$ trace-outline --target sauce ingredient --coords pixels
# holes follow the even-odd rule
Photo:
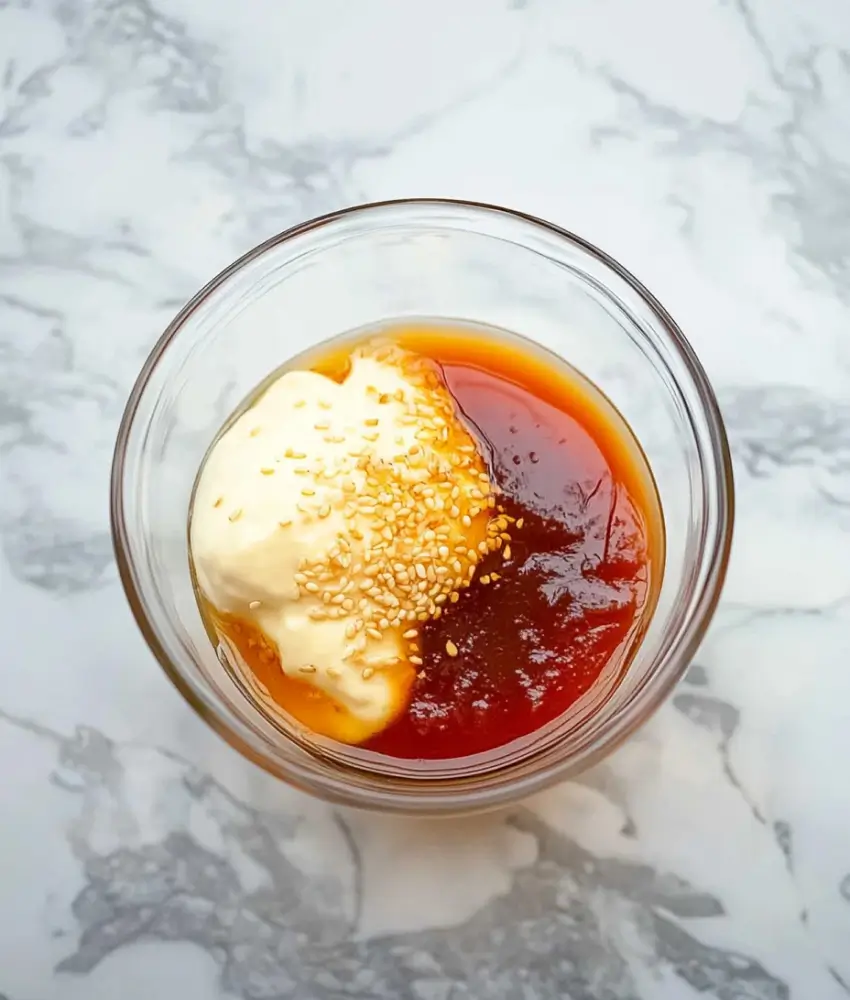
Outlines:
[[[430,328],[414,328],[398,334],[400,342],[437,360],[446,386],[486,458],[500,506],[510,521],[510,540],[481,563],[476,582],[442,618],[424,625],[421,641],[425,672],[414,681],[408,706],[395,723],[363,745],[368,749],[400,759],[441,759],[486,752],[531,733],[560,716],[590,690],[606,666],[624,669],[651,617],[660,586],[663,561],[663,528],[660,507],[648,466],[628,426],[601,393],[568,366],[524,347],[518,339],[495,340]]]
[[[291,683],[279,690],[289,711],[319,733],[355,742],[384,727],[401,709],[419,664],[418,628],[470,583],[480,558],[491,549],[491,501],[489,476],[474,441],[456,417],[453,403],[430,363],[391,344],[371,343],[358,347],[346,360],[345,372],[338,381],[314,371],[291,370],[270,382],[259,397],[215,442],[200,473],[193,504],[190,533],[192,558],[207,617],[233,657],[240,657],[254,670],[258,659],[286,675]]]

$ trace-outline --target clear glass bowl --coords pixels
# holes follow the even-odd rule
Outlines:
[[[580,238],[540,220],[498,207],[442,200],[409,200],[353,207],[297,226],[255,248],[218,275],[182,309],[155,346],[132,390],[118,435],[111,480],[112,529],[119,571],[132,611],[155,657],[191,706],[236,749],[281,779],[327,799],[354,806],[427,814],[454,813],[496,807],[572,775],[609,753],[652,714],[682,676],[701,641],[717,603],[728,561],[733,523],[733,481],[727,441],[713,391],[686,338],[656,299],[618,263]],[[604,392],[632,427],[646,454],[658,487],[666,528],[664,577],[654,617],[625,673],[602,680],[577,707],[512,753],[474,763],[442,761],[431,767],[363,767],[357,756],[301,740],[260,708],[216,654],[197,610],[189,568],[187,519],[193,482],[206,450],[225,419],[251,389],[291,356],[343,331],[413,316],[455,320],[514,330],[572,363]]]

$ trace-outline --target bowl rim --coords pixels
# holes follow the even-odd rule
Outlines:
[[[308,219],[271,236],[235,259],[207,282],[183,305],[156,341],[136,377],[122,415],[113,452],[110,476],[110,531],[120,581],[139,631],[165,674],[196,714],[233,748],[272,775],[304,791],[339,804],[405,813],[456,813],[490,809],[538,791],[590,767],[618,747],[664,703],[689,666],[707,630],[719,602],[730,559],[735,513],[734,480],[730,447],[716,395],[698,357],[680,327],[652,292],[615,258],[572,231],[534,215],[495,204],[455,198],[409,197],[356,204]],[[703,540],[704,551],[712,558],[676,650],[678,663],[645,692],[641,714],[622,713],[588,749],[537,774],[520,778],[521,789],[500,783],[488,794],[476,788],[472,805],[460,804],[454,794],[430,794],[424,810],[415,805],[415,795],[398,796],[393,790],[367,803],[361,791],[347,787],[347,783],[322,781],[321,792],[305,777],[297,763],[274,761],[252,746],[250,739],[236,731],[247,728],[241,719],[222,720],[213,697],[209,699],[178,670],[150,621],[133,566],[129,533],[124,516],[125,485],[124,476],[125,457],[141,401],[154,370],[190,315],[236,273],[270,251],[301,236],[354,216],[364,216],[390,209],[437,209],[443,207],[502,217],[536,227],[586,253],[624,282],[652,311],[690,375],[707,424],[717,479],[717,523],[713,537]],[[416,779],[425,794],[429,779]]]

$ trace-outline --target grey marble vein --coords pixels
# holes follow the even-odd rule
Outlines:
[[[346,893],[333,877],[305,876],[288,857],[288,845],[298,826],[240,802],[212,778],[187,765],[179,770],[185,792],[197,801],[212,804],[219,823],[268,878],[262,888],[247,888],[229,857],[202,846],[188,831],[173,831],[153,841],[103,852],[89,842],[85,822],[74,824],[70,840],[83,868],[83,885],[72,904],[79,940],[56,967],[64,975],[86,975],[114,952],[143,940],[193,942],[213,956],[220,969],[222,987],[245,1000],[340,1000],[344,997],[453,998],[475,997],[592,1000],[639,1000],[628,953],[604,929],[612,921],[633,923],[658,972],[666,970],[703,995],[723,1000],[778,1000],[789,997],[788,987],[759,963],[739,953],[708,946],[699,940],[699,922],[724,916],[722,901],[674,875],[632,862],[596,857],[522,810],[511,821],[539,844],[535,862],[517,872],[510,890],[455,927],[362,938],[345,902]],[[84,800],[97,788],[132,812],[133,803],[124,799],[124,751],[90,726],[68,738],[20,720],[14,723],[55,746],[59,788]]]
[[[819,467],[836,476],[850,474],[850,405],[842,400],[831,400],[813,391],[793,386],[751,386],[747,387],[724,387],[720,393],[720,400],[732,448],[743,467],[751,475],[758,478],[768,477],[782,467]]]
[[[772,82],[772,93],[748,93],[741,113],[734,122],[719,121],[710,116],[683,110],[654,97],[609,66],[588,61],[579,50],[555,44],[554,49],[586,71],[601,77],[624,104],[620,122],[607,123],[593,131],[598,143],[637,137],[637,129],[652,127],[657,145],[668,155],[696,157],[707,152],[728,152],[748,162],[764,181],[774,182],[770,198],[775,216],[804,279],[828,281],[831,292],[846,302],[850,285],[850,213],[847,209],[850,173],[844,146],[832,138],[841,128],[840,98],[850,94],[850,10],[843,4],[816,4],[827,17],[832,16],[832,36],[813,43],[790,26],[780,41],[769,38],[763,26],[771,21],[770,5],[753,0],[736,0],[731,4]],[[684,232],[689,228],[693,205],[685,213]],[[677,204],[678,195],[670,193],[670,204]],[[824,99],[828,85],[831,100]]]
[[[736,773],[731,762],[729,750],[731,741],[740,724],[740,710],[733,705],[706,693],[697,693],[683,692],[673,696],[673,705],[696,725],[707,730],[717,738],[724,773],[729,781],[739,792],[746,802],[757,822],[764,824],[766,820],[759,807],[752,798]]]

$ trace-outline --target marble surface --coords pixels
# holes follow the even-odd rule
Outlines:
[[[0,990],[3,1000],[146,1000],[150,997],[449,1000],[833,999],[850,995],[850,486],[850,5],[844,0],[300,0],[0,0],[0,521],[3,649],[0,705]],[[148,349],[180,304],[218,269],[259,240],[303,218],[353,202],[419,194],[466,197],[509,204],[566,225],[609,250],[655,290],[689,334],[717,387],[735,453],[739,508],[737,537],[724,602],[697,661],[671,701],[640,734],[595,772],[503,814],[435,824],[341,813],[290,791],[239,759],[200,724],[163,677],[136,631],[116,577],[106,519],[110,450],[127,391]]]

